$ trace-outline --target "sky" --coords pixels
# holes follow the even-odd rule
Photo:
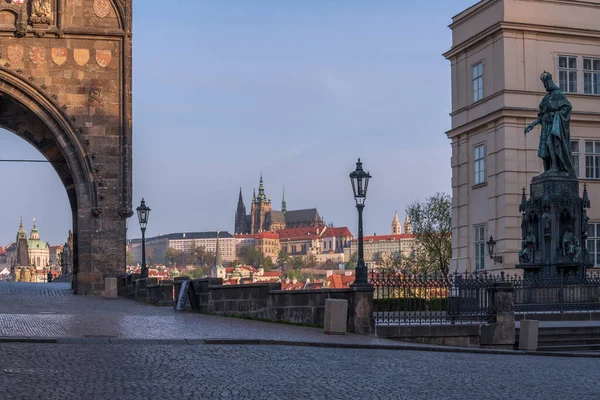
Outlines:
[[[232,231],[240,186],[249,212],[253,188],[257,188],[261,172],[274,209],[279,209],[284,185],[288,210],[316,207],[327,223],[348,227],[356,235],[357,216],[348,176],[359,156],[372,176],[364,214],[365,234],[389,234],[395,210],[403,219],[405,207],[437,192],[451,193],[450,144],[444,133],[450,128],[450,65],[441,55],[451,47],[450,18],[478,0],[397,1],[331,0],[282,1],[270,0],[178,0],[175,7],[163,7],[160,0],[134,1],[134,209],[143,196],[151,210],[146,236],[186,231]],[[42,239],[53,244],[63,243],[72,224],[67,195],[54,170],[47,164],[0,164],[3,188],[0,198],[0,246],[14,240],[21,215],[28,231],[35,217]],[[14,134],[0,129],[0,158],[40,158],[38,151]],[[128,237],[140,237],[136,218],[128,219]]]

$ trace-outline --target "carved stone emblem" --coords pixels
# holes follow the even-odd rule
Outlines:
[[[85,66],[88,62],[90,57],[90,54],[89,49],[74,49],[73,54],[74,59],[77,65],[81,66]]]
[[[50,0],[33,0],[31,4],[31,14],[30,19],[32,23],[37,24],[50,24],[52,21],[52,8]]]
[[[17,46],[8,46],[7,51],[7,57],[10,62],[14,64],[21,62],[23,58],[24,54],[24,47],[19,45],[15,45]]]
[[[93,6],[93,10],[96,16],[100,18],[104,18],[108,16],[110,12],[111,5],[109,0],[94,0]]]
[[[31,47],[29,51],[29,56],[31,61],[35,64],[39,64],[44,62],[46,58],[46,49],[42,47]]]
[[[51,57],[53,62],[58,65],[61,65],[65,63],[67,59],[67,49],[65,48],[52,48],[51,53]]]
[[[104,68],[108,66],[110,63],[112,59],[112,54],[111,50],[96,50],[96,60],[99,65]]]

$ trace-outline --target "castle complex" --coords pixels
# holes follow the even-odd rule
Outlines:
[[[251,206],[251,211],[249,215],[246,214],[246,208],[243,200],[241,188],[235,217],[235,225],[234,232],[237,234],[254,234],[265,231],[274,232],[284,229],[320,226],[324,225],[323,220],[316,209],[292,210],[288,211],[285,198],[285,190],[282,197],[282,204],[281,211],[272,210],[272,206],[271,199],[266,196],[262,175],[259,183],[258,196],[254,190]]]

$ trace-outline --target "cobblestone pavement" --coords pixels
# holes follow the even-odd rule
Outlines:
[[[596,376],[597,360],[591,359],[462,354],[402,351],[315,348],[311,347],[188,345],[154,345],[0,344],[0,385],[3,399],[305,399],[558,399],[598,399],[600,383]]]
[[[161,339],[223,339],[268,340],[366,345],[387,345],[395,343],[388,340],[356,335],[333,336],[324,334],[322,329],[206,315],[194,313],[178,313],[169,307],[158,307],[142,304],[129,299],[108,300],[100,297],[80,296],[72,295],[68,284],[43,284],[9,283],[0,283],[0,337],[71,338]]]

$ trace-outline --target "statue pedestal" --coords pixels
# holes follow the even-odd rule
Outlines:
[[[585,277],[586,268],[591,266],[589,254],[586,248],[588,220],[586,209],[590,206],[586,187],[584,191],[583,198],[579,197],[579,186],[577,178],[565,172],[550,171],[533,178],[530,187],[530,199],[526,198],[524,188],[520,209],[522,216],[522,249],[519,253],[520,263],[515,267],[524,269],[525,276],[556,276],[561,274]]]

